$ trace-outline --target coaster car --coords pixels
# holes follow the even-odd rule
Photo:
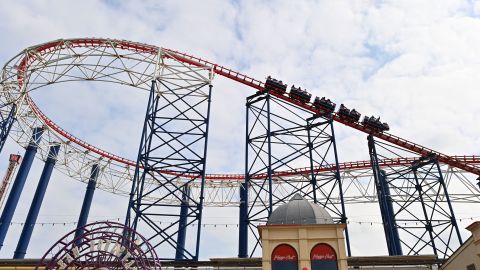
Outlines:
[[[371,117],[365,116],[361,124],[373,130],[384,132],[382,131],[388,131],[389,129],[389,127],[388,123],[383,123],[380,121],[380,117],[376,118],[373,116],[371,116]]]
[[[338,114],[340,117],[352,121],[350,122],[355,122],[359,121],[361,114],[357,111],[354,109],[351,110],[342,104],[341,104]]]
[[[289,93],[289,97],[294,100],[296,100],[302,103],[308,103],[312,95],[305,90],[303,90],[299,87],[292,86]]]
[[[273,78],[270,76],[268,76],[265,83],[265,90],[269,91],[273,91],[278,92],[282,94],[286,92],[287,88],[287,84],[282,84],[284,83],[280,80],[277,80]]]
[[[320,99],[319,97],[315,97],[315,99],[313,103],[314,107],[318,109],[328,113],[332,113],[335,110],[336,104],[331,101],[329,100],[331,99],[325,99],[327,98],[323,97]]]

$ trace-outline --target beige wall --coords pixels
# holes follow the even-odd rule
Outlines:
[[[480,222],[475,222],[466,228],[472,232],[472,237],[467,240],[449,259],[441,268],[443,270],[466,270],[468,265],[474,264],[476,269],[480,270]]]
[[[351,267],[348,269],[367,270],[428,270],[437,269],[430,266],[362,266],[358,268],[355,268]]]
[[[310,253],[313,247],[320,243],[325,243],[330,245],[337,253],[338,267],[339,270],[347,270],[347,261],[344,236],[343,232],[345,228],[344,224],[323,224],[321,225],[271,225],[259,226],[262,243],[262,270],[271,270],[271,255],[274,248],[281,244],[288,244],[295,248],[297,252],[299,261],[299,270],[305,269],[311,270],[310,257]]]

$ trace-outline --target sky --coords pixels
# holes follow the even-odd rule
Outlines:
[[[480,129],[476,117],[479,113],[480,58],[477,51],[480,46],[480,1],[383,1],[377,0],[341,1],[112,1],[0,0],[0,65],[4,63],[27,47],[60,38],[97,37],[123,39],[161,46],[192,54],[262,80],[268,75],[305,87],[315,96],[327,96],[338,104],[343,103],[367,115],[377,115],[390,124],[392,133],[447,154],[456,155],[480,154]],[[33,99],[46,114],[66,130],[92,144],[132,159],[136,157],[147,96],[145,92],[129,88],[99,84],[72,83],[44,88],[32,94]],[[216,77],[214,84],[209,154],[207,168],[209,173],[243,173],[245,97],[254,92],[244,86]],[[55,222],[67,224],[36,226],[26,257],[40,257],[50,245],[74,227],[81,206],[85,185],[54,171],[38,222]],[[237,253],[236,227],[221,228],[210,226],[203,232],[201,258],[234,257]],[[386,254],[381,225],[352,225],[353,255]],[[338,125],[336,132],[341,162],[368,159],[365,135]],[[89,220],[124,218],[127,203],[126,199],[97,189]],[[41,162],[36,159],[13,220],[23,223],[42,168]],[[226,217],[217,216],[214,209],[205,209],[205,223],[236,223],[237,210],[221,209]],[[21,230],[21,225],[12,225],[3,248],[0,252],[1,259],[11,257]],[[378,209],[364,210],[353,207],[350,211],[351,220],[379,221]],[[4,171],[10,153],[24,152],[10,139],[0,155],[0,173]],[[463,207],[456,216],[471,217],[476,213]],[[367,250],[363,246],[367,239],[374,239],[379,244]],[[470,223],[461,221],[462,229]]]

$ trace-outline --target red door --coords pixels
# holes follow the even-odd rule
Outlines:
[[[311,251],[310,257],[311,261],[311,266],[312,270],[338,270],[337,259],[336,252],[330,245],[322,243],[323,244],[317,244]]]
[[[272,253],[271,261],[272,265],[272,270],[298,270],[298,256],[296,251],[292,246],[285,244],[281,244],[274,249]]]

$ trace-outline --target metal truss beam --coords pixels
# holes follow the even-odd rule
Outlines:
[[[0,113],[0,154],[1,152],[10,132],[10,131],[15,120],[16,108],[16,104],[12,104],[10,111],[9,111],[4,118],[5,113]],[[6,104],[0,111],[6,108]]]
[[[386,171],[380,171],[378,165],[375,160],[389,156],[396,156],[405,155],[404,150],[395,146],[375,141],[372,136],[369,136],[369,146],[376,185],[380,205],[389,252],[395,255],[400,255],[402,251],[406,255],[432,254],[432,252],[440,258],[447,258],[463,243],[458,227],[445,180],[437,158],[435,154],[419,157],[408,166],[393,167]]]
[[[380,170],[380,168],[378,160],[375,146],[375,142],[373,136],[369,135],[368,138],[368,143],[369,151],[372,167],[373,174],[375,182],[375,186],[377,191],[378,200],[380,208],[389,255],[392,256],[403,255],[399,236],[397,226],[395,222],[395,215],[392,203],[392,199],[388,184],[386,180],[385,171]]]
[[[157,79],[152,84],[133,183],[126,223],[130,227],[146,236],[148,240],[162,255],[161,260],[198,260],[203,207],[206,158],[210,109],[210,98],[212,89],[210,71],[201,68],[193,69],[177,63],[162,63]],[[198,193],[191,194],[189,187],[194,182],[200,183]],[[184,178],[185,173],[195,177]],[[191,237],[186,236],[188,232],[192,233]],[[165,57],[161,56],[160,61],[164,61]]]
[[[260,244],[256,225],[267,222],[268,218],[275,207],[288,201],[294,194],[299,193],[307,199],[324,207],[334,218],[337,222],[346,223],[347,218],[345,212],[340,175],[331,115],[315,115],[297,106],[284,101],[272,95],[268,92],[263,91],[247,98],[246,142],[246,161],[245,182],[241,188],[240,234],[239,257],[252,256]],[[278,171],[291,170],[302,165],[310,166],[308,172],[302,177],[283,179],[275,174]],[[253,238],[253,246],[249,252],[246,240],[247,230]],[[337,169],[322,171],[312,169],[323,166]],[[348,232],[346,231],[347,247],[350,255]],[[247,188],[249,193],[243,193]]]

